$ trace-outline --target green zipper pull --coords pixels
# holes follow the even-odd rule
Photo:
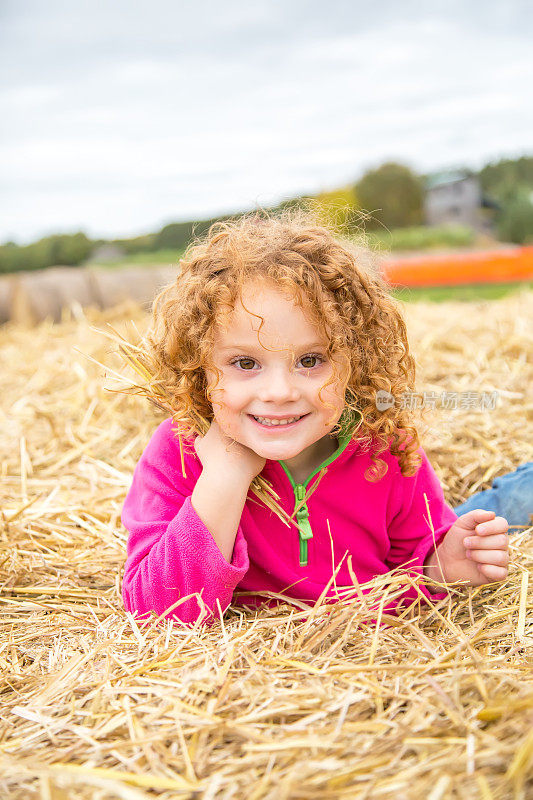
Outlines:
[[[342,431],[338,437],[339,445],[336,451],[311,472],[304,484],[295,483],[290,471],[284,461],[279,462],[289,481],[294,491],[296,501],[295,506],[296,508],[305,497],[305,485],[309,484],[312,478],[323,470],[327,471],[328,465],[335,461],[350,443],[353,431],[350,428]],[[312,538],[313,534],[309,521],[309,513],[306,503],[296,513],[296,519],[299,531],[300,551],[300,566],[306,566],[308,562],[308,540]],[[362,418],[358,415],[359,422]]]
[[[309,522],[309,513],[306,503],[296,512],[296,518],[299,530],[300,552],[300,566],[305,566],[308,562],[308,540],[314,536]],[[297,507],[305,497],[305,486],[297,483],[294,487],[296,502]]]

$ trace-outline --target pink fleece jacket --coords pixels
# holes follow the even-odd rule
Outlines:
[[[457,518],[444,499],[442,488],[421,447],[422,464],[414,477],[402,477],[396,458],[386,451],[380,456],[389,464],[385,477],[372,484],[363,475],[372,462],[357,440],[341,439],[337,451],[321,465],[328,470],[298,516],[299,530],[285,525],[249,491],[236,537],[231,564],[225,558],[191,504],[191,494],[203,467],[196,453],[185,454],[186,479],[182,475],[178,440],[169,417],[158,426],[137,464],[122,512],[121,521],[129,533],[122,591],[126,609],[141,615],[151,611],[189,623],[211,623],[219,616],[217,598],[223,613],[231,602],[254,607],[262,603],[272,606],[276,601],[260,595],[262,591],[281,593],[309,604],[317,600],[332,575],[332,544],[335,568],[347,550],[352,556],[352,568],[361,584],[409,561],[409,571],[422,573],[423,563],[435,544],[440,542]],[[270,481],[285,511],[292,515],[299,496],[314,483],[317,470],[302,485],[296,485],[283,462],[267,461],[261,475]],[[353,586],[345,557],[335,580],[337,586]],[[435,539],[428,524],[424,493],[428,499]],[[409,601],[419,596],[413,586],[402,596]],[[196,595],[179,604],[179,600],[197,592],[207,607],[203,611]],[[431,594],[424,585],[423,594],[434,601],[447,593]],[[333,584],[325,598],[336,597]]]

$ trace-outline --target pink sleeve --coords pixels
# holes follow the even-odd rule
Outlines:
[[[187,623],[195,623],[202,612],[202,603],[195,594],[201,595],[205,607],[205,617],[200,621],[210,624],[219,616],[217,598],[223,614],[231,601],[234,590],[249,568],[247,545],[240,525],[237,534],[231,563],[227,562],[210,533],[192,506],[191,497],[194,481],[187,486],[181,473],[178,444],[169,433],[170,429],[168,421],[157,428],[135,469],[132,483],[124,503],[121,519],[129,534],[122,590],[123,601],[127,610],[142,615],[151,611],[169,618],[175,617]],[[190,476],[192,456],[188,458],[186,473]],[[181,600],[189,595],[193,596],[176,605]]]
[[[408,563],[408,571],[423,574],[423,563],[429,555],[444,538],[447,532],[457,519],[457,516],[445,500],[441,485],[423,449],[418,448],[422,461],[417,473],[410,477],[403,477],[399,471],[395,479],[398,483],[397,491],[399,495],[400,508],[390,522],[388,530],[391,545],[386,562],[391,569]],[[447,592],[432,593],[421,583],[420,589],[428,599],[435,601],[446,597]],[[434,535],[429,522],[424,494],[427,498]]]

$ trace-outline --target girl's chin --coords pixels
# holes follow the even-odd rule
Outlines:
[[[246,445],[258,455],[269,460],[286,460],[295,457],[300,454],[302,448],[293,446],[289,447],[287,444],[273,442],[269,444],[248,444]]]

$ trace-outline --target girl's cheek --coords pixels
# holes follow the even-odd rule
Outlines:
[[[214,413],[219,423],[223,422],[226,426],[229,424],[235,413],[235,402],[230,393],[222,390],[218,391],[213,398],[212,404]]]
[[[219,424],[223,424],[227,426],[231,413],[223,399],[221,401],[220,397],[217,402],[213,402],[213,408],[214,414]]]
[[[221,379],[216,388],[213,388],[211,392],[211,401],[215,414],[220,413],[223,409],[227,407],[228,403],[228,394],[224,384],[224,379]]]
[[[249,391],[245,387],[234,382],[227,381],[222,388],[221,392],[216,399],[218,403],[230,410],[238,411],[242,408],[243,404],[248,404],[249,400]]]
[[[214,408],[215,418],[220,428],[225,435],[237,440],[241,434],[240,427],[240,420],[231,411],[224,407]]]
[[[213,410],[214,416],[217,422],[225,434],[229,433],[229,424],[227,408],[219,403],[213,403]]]
[[[329,392],[322,392],[321,396],[323,401],[321,405],[324,417],[324,425],[329,431],[338,422],[345,408],[345,399],[333,390]]]
[[[344,408],[345,404],[344,392],[339,385],[332,385],[321,391],[319,396],[319,390],[317,390],[317,400],[327,412],[330,415],[337,412],[341,413]]]

